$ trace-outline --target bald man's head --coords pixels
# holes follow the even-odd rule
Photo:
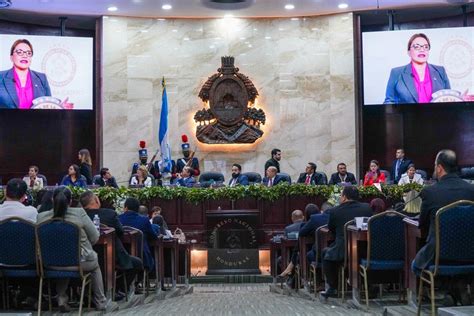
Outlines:
[[[294,210],[292,213],[292,222],[295,222],[304,220],[304,213],[300,210]]]

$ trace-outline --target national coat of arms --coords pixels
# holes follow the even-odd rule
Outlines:
[[[199,92],[199,96],[203,102],[209,103],[209,108],[204,107],[203,109],[196,112],[194,119],[198,124],[196,131],[196,138],[203,143],[216,144],[245,143],[253,143],[264,134],[259,125],[264,125],[266,118],[264,111],[255,107],[255,100],[258,96],[258,92],[250,79],[246,76],[240,73],[238,68],[234,67],[234,57],[228,56],[221,57],[222,65],[215,74],[209,77]]]

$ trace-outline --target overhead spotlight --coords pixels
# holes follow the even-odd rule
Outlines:
[[[286,6],[285,4],[285,9],[288,10],[292,10],[296,7],[292,4],[287,4]]]
[[[348,4],[346,3],[340,3],[338,6],[339,9],[347,9],[348,8]]]
[[[162,9],[165,10],[171,10],[172,8],[173,7],[169,4],[164,4],[163,6],[162,4]]]
[[[10,0],[0,0],[0,8],[6,8],[11,6],[12,5],[12,1]]]
[[[114,12],[118,10],[119,9],[115,6],[111,6],[110,8],[109,6],[107,10],[111,12]]]

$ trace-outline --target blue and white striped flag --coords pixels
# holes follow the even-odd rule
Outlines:
[[[162,83],[163,90],[162,95],[162,105],[160,118],[159,135],[159,141],[161,153],[160,156],[161,156],[160,173],[170,173],[172,168],[171,157],[171,151],[168,139],[168,103],[167,99],[166,86],[164,77],[163,76]]]

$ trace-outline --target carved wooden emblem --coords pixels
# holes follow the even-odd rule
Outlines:
[[[240,73],[238,68],[234,67],[234,57],[228,56],[221,57],[222,64],[217,73],[209,77],[201,89],[199,95],[203,102],[209,102],[209,108],[204,107],[195,114],[194,119],[198,124],[196,132],[196,136],[198,140],[204,143],[216,144],[239,143],[252,143],[262,136],[263,132],[260,128],[260,124],[265,124],[266,117],[264,111],[254,107],[255,100],[258,95],[257,90],[250,79],[246,76]]]

